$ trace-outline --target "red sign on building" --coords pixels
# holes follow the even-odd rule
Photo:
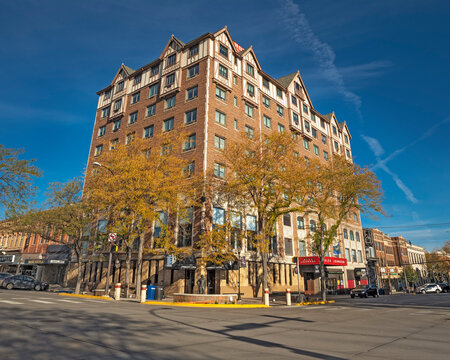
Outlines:
[[[329,257],[325,257],[324,260],[324,265],[335,266],[346,266],[347,264],[347,259],[343,258]],[[320,260],[318,256],[311,256],[309,257],[300,257],[298,258],[299,262],[299,265],[316,265],[320,264]]]

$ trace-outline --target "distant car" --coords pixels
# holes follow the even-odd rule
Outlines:
[[[42,290],[47,290],[49,286],[48,284],[40,281],[30,276],[24,275],[16,275],[5,278],[3,281],[2,286],[8,290],[17,289],[26,289],[39,291]]]
[[[358,285],[358,286],[350,291],[350,294],[351,298],[355,298],[355,296],[363,297],[367,298],[368,296],[379,297],[379,294],[377,286],[373,285]]]
[[[437,284],[429,284],[421,289],[420,291],[422,294],[433,293],[438,293],[442,292],[442,291],[441,287]]]
[[[0,288],[2,284],[4,279],[8,277],[14,276],[13,275],[13,274],[2,272],[0,274]]]
[[[441,288],[443,293],[449,292],[450,291],[449,284],[447,283],[438,283],[438,284]]]
[[[434,285],[434,283],[426,283],[416,288],[416,293],[421,293],[422,290],[429,285]]]

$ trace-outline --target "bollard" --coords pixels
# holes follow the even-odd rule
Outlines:
[[[115,300],[120,300],[121,292],[121,283],[116,283],[115,288],[114,296]]]
[[[291,291],[290,289],[286,289],[286,304],[287,306],[291,306]]]
[[[269,306],[269,289],[265,288],[267,289],[264,289],[264,305]]]
[[[143,303],[146,301],[147,287],[147,285],[143,284],[141,286],[141,293],[140,302]]]

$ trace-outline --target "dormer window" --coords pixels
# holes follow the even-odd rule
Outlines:
[[[228,58],[228,48],[225,46],[221,44],[220,43],[219,49],[219,53],[225,57]]]
[[[116,92],[119,92],[123,90],[124,88],[124,81],[120,81],[116,86]]]
[[[296,90],[300,90],[300,85],[296,82],[295,81],[295,86]]]
[[[159,72],[159,66],[156,66],[152,67],[151,71],[151,75],[154,76],[158,74]]]
[[[191,57],[197,55],[199,50],[198,45],[194,45],[196,46],[192,46],[189,50],[189,57]]]
[[[167,60],[167,66],[170,66],[176,63],[176,53],[174,54],[169,56]]]
[[[138,84],[140,83],[142,79],[142,75],[140,74],[139,74],[135,76],[134,80],[134,84]]]

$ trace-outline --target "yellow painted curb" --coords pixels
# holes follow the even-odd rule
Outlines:
[[[58,295],[63,296],[79,297],[82,298],[98,299],[105,300],[112,300],[111,298],[104,296],[98,296],[88,295],[78,294],[62,293],[58,293]]]
[[[308,302],[298,303],[295,305],[299,306],[314,305],[328,304],[331,303],[335,303],[335,300],[330,300],[328,301],[324,301]]]
[[[271,307],[266,305],[248,304],[210,304],[184,303],[170,302],[148,301],[143,304],[154,305],[176,306],[183,307],[197,307],[218,308],[267,308]]]

